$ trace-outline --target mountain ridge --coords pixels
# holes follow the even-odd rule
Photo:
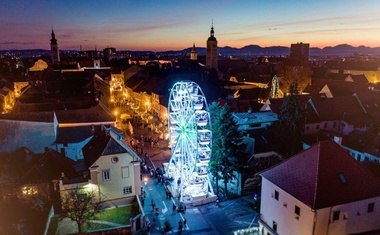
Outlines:
[[[282,46],[277,46],[263,47],[254,44],[250,44],[239,48],[227,46],[223,47],[218,47],[218,54],[226,56],[233,55],[240,56],[238,55],[253,56],[288,56],[290,53],[290,47]],[[343,56],[347,56],[355,54],[376,55],[380,55],[380,47],[370,47],[362,45],[357,47],[352,46],[348,44],[340,44],[335,46],[329,46],[322,48],[314,47],[310,47],[309,52],[310,56],[336,55]],[[0,50],[0,55],[4,55],[11,52],[16,53],[28,55],[29,54],[46,54],[50,53],[50,50],[40,49],[30,49],[20,50],[14,49],[16,50]],[[191,52],[192,48],[191,47],[180,50],[173,50],[156,52],[152,51],[145,51],[121,50],[118,52],[146,53],[161,54],[180,54],[184,53],[186,54]],[[199,55],[206,55],[206,47],[196,47],[196,51],[197,51]],[[77,50],[61,50],[63,51],[80,52]]]

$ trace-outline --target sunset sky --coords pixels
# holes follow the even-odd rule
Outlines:
[[[292,43],[300,42],[309,43],[311,47],[318,47],[333,46],[345,43],[355,46],[363,45],[373,47],[380,47],[380,0],[374,0],[265,0],[243,0],[239,1],[229,0],[133,0],[112,0],[108,1],[88,0],[41,0],[37,1],[23,0],[1,0],[0,9],[0,50],[9,49],[50,49],[50,33],[53,26],[60,49],[65,50],[73,49],[78,51],[81,45],[84,50],[91,50],[96,46],[98,51],[110,45],[118,50],[151,50],[155,51],[172,50],[177,50],[191,47],[194,42],[197,47],[205,47],[210,31],[212,20],[219,46],[241,47],[252,44],[264,47],[269,46],[288,46]]]

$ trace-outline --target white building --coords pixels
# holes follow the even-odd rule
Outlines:
[[[327,235],[356,234],[380,230],[380,181],[336,143],[332,141],[324,141],[317,144],[280,164],[261,173],[262,181],[260,229],[261,234],[270,235],[280,234],[285,235],[295,235],[322,234]]]
[[[232,115],[238,126],[238,130],[242,131],[249,130],[253,130],[263,128],[265,128],[269,126],[274,122],[278,120],[277,114],[273,112],[267,112],[261,111],[263,112],[255,112],[237,113],[233,113]]]

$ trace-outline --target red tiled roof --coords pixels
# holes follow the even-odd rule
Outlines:
[[[261,173],[260,175],[279,187],[311,208],[315,210],[366,199],[380,196],[380,180],[377,178],[352,157],[341,147],[336,143],[332,141],[322,141],[282,163]],[[340,175],[341,173],[345,179],[346,183],[341,180]]]
[[[346,122],[350,124],[367,124],[372,121],[370,116],[366,114],[355,97],[349,96],[341,96],[343,97],[325,98],[313,98],[312,101],[315,108],[321,120],[325,121],[338,120],[342,119]]]

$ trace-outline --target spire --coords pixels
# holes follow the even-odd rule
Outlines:
[[[213,22],[213,18],[212,20],[212,25],[210,33],[210,37],[214,37],[214,33]]]
[[[52,26],[51,38],[50,42],[51,40],[51,46],[53,44],[57,44],[57,39],[56,41],[55,34],[53,28]]]
[[[195,43],[193,43],[192,53],[193,52],[197,51],[196,50],[195,47]]]

